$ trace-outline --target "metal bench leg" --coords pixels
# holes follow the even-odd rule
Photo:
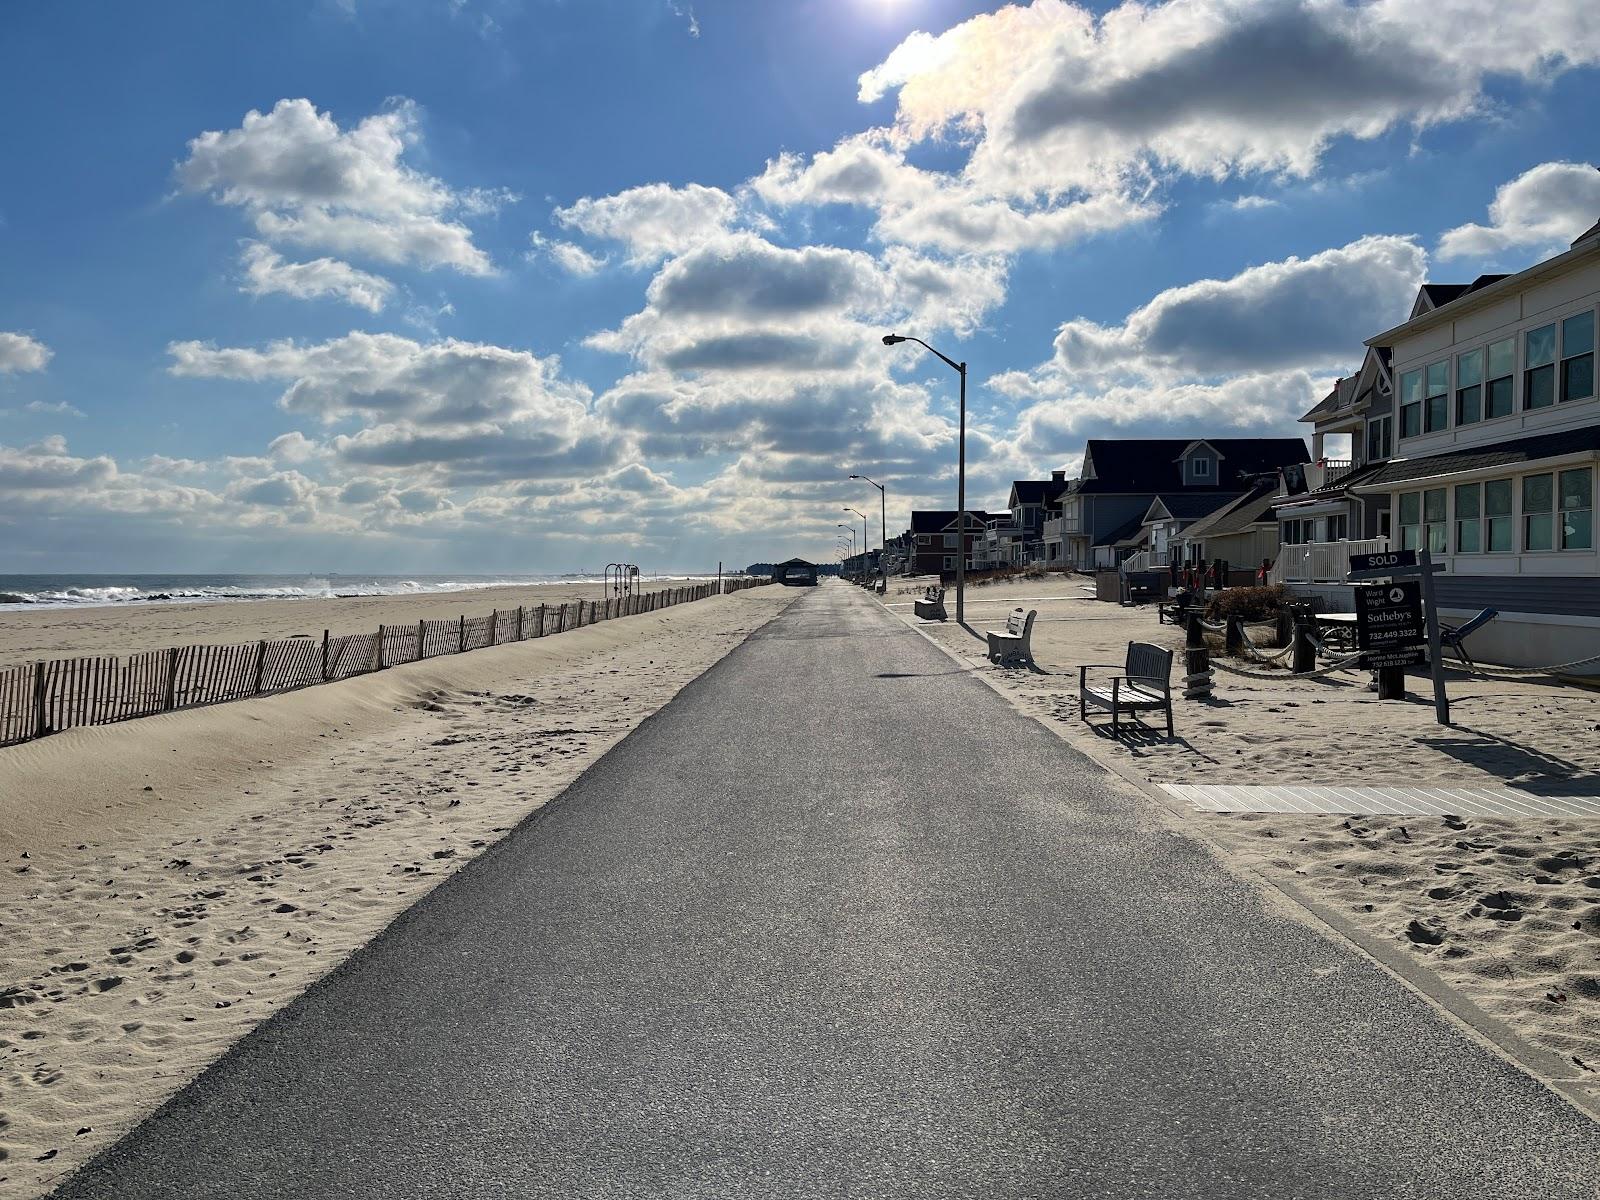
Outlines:
[[[1167,723],[1167,735],[1170,741],[1174,736],[1173,712],[1170,697],[1168,697],[1165,707]]]

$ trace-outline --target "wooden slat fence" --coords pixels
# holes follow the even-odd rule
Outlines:
[[[653,612],[718,594],[717,584],[702,584],[600,600],[496,610],[489,615],[379,627],[376,633],[317,638],[297,637],[232,645],[197,645],[116,656],[85,657],[0,668],[0,747],[75,727],[101,725],[185,708],[214,704],[339,680],[417,660],[556,634],[620,617]],[[729,579],[721,582],[721,592],[729,593],[768,583],[767,579]]]

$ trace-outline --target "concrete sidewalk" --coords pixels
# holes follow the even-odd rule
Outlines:
[[[1447,1198],[1593,1197],[1600,1128],[1454,1027],[1384,972],[1290,915],[1172,828],[1156,808],[1007,704],[862,593],[833,582],[808,595],[687,689],[501,845],[438,889],[356,957],[255,1033],[59,1195],[77,1197],[740,1197]]]

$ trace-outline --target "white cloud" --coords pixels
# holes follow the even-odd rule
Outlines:
[[[0,332],[0,374],[18,372],[31,372],[43,370],[54,354],[47,346],[28,335],[9,332]]]
[[[629,262],[635,265],[649,265],[685,251],[730,229],[740,218],[736,199],[720,189],[692,183],[679,189],[663,184],[649,184],[599,198],[585,197],[553,214],[558,224],[596,238],[620,242],[626,246]]]
[[[597,273],[609,261],[604,257],[593,254],[573,242],[550,239],[536,231],[530,234],[530,242],[533,248],[528,255],[530,261],[542,256],[546,256],[568,274],[584,277]]]
[[[326,257],[300,263],[288,262],[264,243],[250,242],[245,247],[242,258],[245,272],[241,290],[256,295],[279,293],[302,299],[326,297],[336,298],[375,313],[381,311],[393,293],[393,284],[384,278],[358,269],[344,262]]]
[[[1175,372],[1203,378],[1225,372],[1336,365],[1359,358],[1364,337],[1404,316],[1425,276],[1426,256],[1410,238],[1373,236],[1302,259],[1295,257],[1250,268],[1226,280],[1204,280],[1163,291],[1119,325],[1107,326],[1081,319],[1065,322],[1057,335],[1052,369],[1062,372],[1128,369]]]
[[[82,418],[86,415],[73,405],[64,401],[57,402],[31,401],[24,405],[24,410],[30,413],[38,414],[63,415],[78,418]]]
[[[1489,208],[1489,225],[1465,224],[1447,231],[1441,238],[1437,255],[1443,259],[1472,257],[1487,258],[1512,249],[1561,250],[1600,219],[1600,172],[1587,163],[1547,162],[1532,168],[1498,188]]]
[[[978,139],[965,173],[969,182],[998,194],[1054,196],[1075,190],[1112,191],[1152,167],[1214,178],[1253,171],[1308,176],[1334,137],[1373,138],[1398,127],[1424,127],[1479,112],[1486,80],[1495,74],[1537,81],[1600,60],[1600,34],[1589,0],[1553,0],[1509,8],[1492,0],[1385,0],[1358,4],[1340,0],[1171,0],[1164,4],[1125,3],[1097,18],[1087,8],[1061,0],[1039,0],[972,18],[937,37],[916,33],[861,79],[861,99],[871,101],[898,90],[896,132],[908,143],[954,129]],[[1396,68],[1395,47],[1405,47],[1405,68]]]
[[[509,193],[476,189],[456,193],[442,181],[412,169],[401,158],[418,139],[416,107],[404,101],[345,130],[305,99],[283,99],[266,115],[252,109],[236,130],[204,132],[189,143],[189,156],[176,168],[182,187],[248,211],[261,237],[396,264],[412,264],[425,268],[447,267],[474,276],[494,273],[488,256],[473,243],[471,231],[451,215],[479,216],[512,198]]]

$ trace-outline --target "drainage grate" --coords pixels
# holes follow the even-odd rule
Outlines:
[[[1464,787],[1306,786],[1192,785],[1161,784],[1162,790],[1200,810],[1210,812],[1283,813],[1428,816],[1447,815],[1513,818],[1544,817],[1600,817],[1600,797],[1540,795],[1499,787]]]

